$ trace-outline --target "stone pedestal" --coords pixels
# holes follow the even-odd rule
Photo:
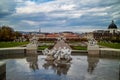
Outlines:
[[[94,46],[88,45],[87,50],[99,50],[99,46],[97,45],[92,45]]]
[[[29,50],[37,50],[37,46],[38,48],[37,44],[30,44],[32,43],[28,44],[26,49]]]
[[[27,54],[32,53],[37,53],[37,46],[38,48],[37,44],[28,44],[26,48],[26,52]]]
[[[99,50],[88,50],[88,55],[92,55],[99,56]]]

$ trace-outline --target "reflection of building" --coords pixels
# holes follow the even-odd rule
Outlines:
[[[38,55],[36,54],[29,54],[31,55],[27,55],[26,61],[29,63],[29,67],[33,70],[34,70],[34,71],[39,69],[37,61],[38,61]]]
[[[94,69],[96,68],[97,64],[99,61],[99,56],[95,54],[95,56],[93,53],[92,55],[88,55],[87,59],[88,61],[88,71],[89,73],[93,73]]]
[[[48,62],[44,63],[43,67],[46,69],[52,68],[54,71],[54,73],[55,71],[57,75],[63,75],[61,74],[66,75],[70,67],[70,64],[58,64],[52,61],[46,61]]]

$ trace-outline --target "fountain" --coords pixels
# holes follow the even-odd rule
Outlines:
[[[53,49],[50,50],[46,48],[46,49],[41,52],[45,55],[46,55],[46,59],[44,60],[51,61],[55,61],[57,63],[66,63],[71,61],[72,60],[71,55],[71,50],[70,46],[66,43],[65,43],[64,39],[66,38],[61,37],[59,38],[58,39],[58,40],[56,44],[54,45]]]
[[[37,49],[38,45],[37,46],[38,42],[37,43],[38,40],[35,36],[35,35],[30,39],[30,43],[27,45],[26,50],[27,53],[37,53]]]

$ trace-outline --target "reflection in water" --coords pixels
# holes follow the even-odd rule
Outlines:
[[[67,75],[67,73],[70,67],[70,63],[62,64],[58,63],[60,64],[53,62],[55,61],[46,61],[46,64],[45,62],[43,66],[45,69],[49,69],[50,68],[54,70],[54,73],[55,71],[57,75],[63,75],[61,74],[66,75]]]
[[[97,65],[97,64],[99,61],[99,55],[98,51],[88,51],[87,62],[88,60],[88,71],[91,75],[92,74]]]
[[[72,59],[72,64],[58,64],[54,62],[45,61],[45,56],[41,55],[37,57],[37,55],[28,55],[27,58],[17,59],[8,59],[10,60],[6,62],[6,80],[119,80],[120,70],[118,66],[119,66],[119,62],[120,60],[112,59],[100,59],[100,64],[96,63],[99,62],[99,57],[95,55],[93,56],[94,55],[83,56],[72,56],[73,60]],[[27,60],[29,64],[25,65]],[[29,69],[28,65],[31,67]],[[39,64],[39,69],[38,71],[38,66]],[[31,68],[32,70],[32,71],[30,70]],[[35,72],[33,71],[34,69],[35,71]],[[96,66],[97,68],[94,67]],[[0,72],[2,71],[1,69]],[[91,72],[92,74],[89,73]],[[87,71],[88,69],[88,73]],[[38,65],[37,64],[38,62]],[[59,76],[60,75],[62,76]],[[0,77],[1,78],[1,75]],[[0,79],[1,80],[3,79]]]
[[[0,63],[0,80],[6,80],[6,64],[4,63]]]
[[[119,65],[119,80],[120,80],[120,63]]]
[[[34,71],[39,69],[38,65],[37,61],[38,63],[38,55],[36,54],[28,54],[26,58],[26,60],[29,64],[29,66],[33,71],[34,69]]]

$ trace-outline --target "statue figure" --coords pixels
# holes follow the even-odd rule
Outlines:
[[[89,45],[93,46],[96,45],[97,45],[97,41],[96,40],[92,38],[92,39],[89,40]]]
[[[99,50],[99,45],[97,45],[97,41],[93,38],[92,38],[88,41],[88,45],[87,50]]]
[[[37,44],[38,39],[35,37],[35,35],[30,39],[30,43],[33,44]]]
[[[37,53],[38,44],[38,40],[36,36],[35,38],[35,34],[30,40],[30,42],[26,47],[26,52],[29,53]]]

